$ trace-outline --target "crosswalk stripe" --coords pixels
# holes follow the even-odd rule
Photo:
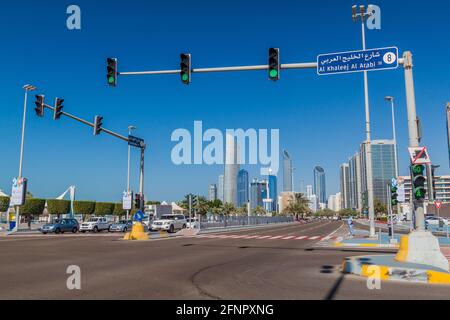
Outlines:
[[[261,236],[259,237],[255,238],[257,239],[266,239],[271,237],[273,236]]]
[[[293,238],[296,236],[289,236],[282,238],[284,240],[288,240]]]
[[[301,240],[307,238],[307,236],[300,236],[296,238],[294,239],[296,240]]]
[[[315,237],[309,237],[309,240],[315,240],[321,237],[317,236],[313,236]]]
[[[276,239],[278,239],[282,237],[283,236],[275,236],[270,238],[271,240]]]

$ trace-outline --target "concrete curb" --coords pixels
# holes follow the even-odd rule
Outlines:
[[[396,281],[415,282],[431,284],[450,285],[450,273],[440,269],[425,265],[407,263],[403,264],[397,262],[393,262],[395,255],[388,255],[384,256],[359,256],[344,258],[342,265],[342,272],[346,274],[352,274],[364,277],[369,277],[386,281]]]
[[[357,247],[368,248],[366,247],[373,248],[389,248],[398,249],[400,245],[396,244],[391,244],[367,243],[348,243],[338,242],[334,244],[335,247],[339,247],[343,248],[348,247],[352,247],[352,248]]]

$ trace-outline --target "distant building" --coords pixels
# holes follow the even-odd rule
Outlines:
[[[209,201],[215,201],[217,198],[217,188],[216,184],[211,184],[209,187]]]
[[[360,155],[361,154],[357,153],[349,159],[349,178],[350,200],[350,208],[361,211],[363,206],[362,201],[362,197],[361,174],[361,160]]]
[[[318,197],[314,194],[309,197],[308,198],[309,202],[309,206],[310,210],[314,213],[320,210],[320,205]]]
[[[306,196],[309,197],[313,195],[313,186],[311,185],[307,185],[306,188]]]
[[[396,161],[395,156],[395,149],[394,141],[390,140],[374,140],[371,142],[372,164],[372,176],[374,200],[377,199],[383,203],[387,203],[388,198],[387,194],[388,186],[391,182],[392,178],[396,177],[395,165]],[[361,144],[361,163],[362,187],[362,193],[367,193],[366,152],[366,143]]]
[[[269,196],[271,200],[272,198],[272,206],[270,211],[272,212],[276,212],[277,210],[278,197],[277,186],[277,176],[273,175],[269,175],[268,177],[269,187]]]
[[[316,166],[313,171],[314,181],[314,193],[318,198],[319,203],[326,203],[327,199],[326,194],[325,172],[323,168],[319,166]]]
[[[218,179],[217,195],[217,199],[221,200],[220,201],[224,202],[224,175],[220,175]]]
[[[237,203],[238,207],[243,207],[241,206],[246,205],[249,200],[249,176],[248,172],[244,169],[243,169],[239,171],[237,181]]]
[[[447,102],[446,110],[447,134],[448,145],[449,163],[449,167],[450,165],[450,101],[448,104]]]
[[[257,206],[264,207],[264,204],[263,199],[267,198],[267,181],[259,181],[258,179],[254,179],[250,184],[250,205],[252,209],[256,208]]]
[[[331,211],[340,212],[338,211],[342,210],[341,201],[341,194],[340,192],[334,195],[330,195],[328,199],[328,209],[333,210]]]
[[[340,187],[341,199],[342,205],[344,209],[351,208],[350,202],[351,192],[350,187],[349,166],[346,162],[340,166]]]
[[[234,135],[228,133],[226,136],[225,160],[224,181],[224,203],[229,203],[238,206],[237,199],[237,179],[240,166],[239,163],[239,152],[237,143],[236,143]]]
[[[293,185],[292,187],[293,177],[293,171],[292,162],[291,158],[289,154],[285,149],[283,152],[283,192],[289,192],[293,191]]]

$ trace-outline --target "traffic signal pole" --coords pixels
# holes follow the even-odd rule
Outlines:
[[[146,145],[142,144],[139,148],[140,148],[140,153],[139,186],[139,191],[141,195],[140,202],[140,207],[143,208],[144,203],[144,196],[143,198],[144,190],[144,160]],[[85,120],[76,116],[63,111],[60,111],[61,115],[72,119],[89,126],[93,128],[95,127],[95,123]],[[108,129],[101,127],[101,132],[103,132],[114,137],[129,143],[130,141],[129,137],[124,136]],[[44,107],[54,111],[55,108],[49,105],[45,104],[44,103]]]

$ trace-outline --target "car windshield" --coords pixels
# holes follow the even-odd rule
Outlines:
[[[54,219],[52,223],[54,224],[58,224],[62,222],[61,221],[60,219]]]
[[[161,219],[162,220],[174,220],[175,218],[175,216],[169,215],[164,215],[166,216],[162,216]]]
[[[122,224],[126,224],[129,222],[125,220],[122,220],[117,223]]]
[[[91,218],[87,221],[92,222],[97,222],[98,220],[98,218]]]

